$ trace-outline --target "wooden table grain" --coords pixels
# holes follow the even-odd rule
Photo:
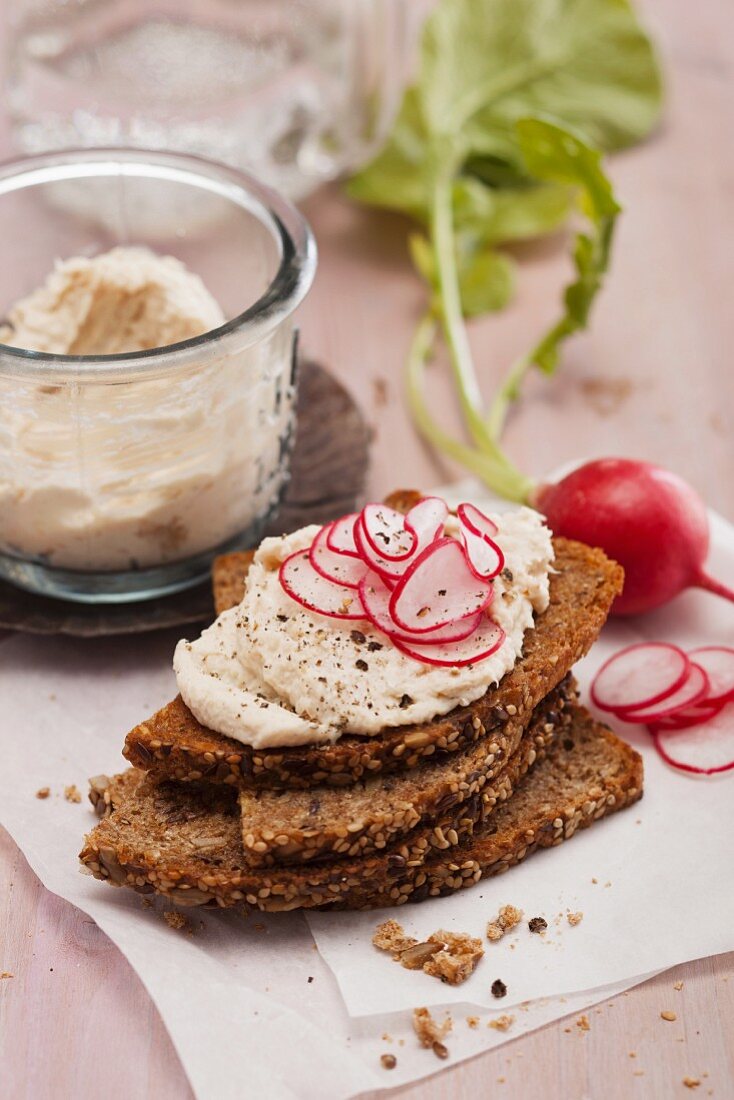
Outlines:
[[[594,317],[593,329],[566,349],[563,372],[551,385],[536,377],[508,431],[508,445],[517,462],[536,475],[580,454],[630,454],[662,462],[690,478],[712,505],[731,517],[734,510],[732,437],[734,316],[730,301],[734,275],[734,144],[730,141],[734,104],[734,10],[730,0],[647,0],[642,6],[661,43],[669,80],[668,111],[661,132],[644,146],[614,158],[613,174],[625,205],[612,276]],[[3,1100],[188,1099],[192,1092],[163,1025],[139,980],[120,953],[84,914],[44,891],[10,838],[0,830],[0,969],[15,976],[0,979],[0,1096]],[[581,1031],[567,1021],[558,1022],[396,1094],[406,1100],[480,1097],[621,1100],[689,1095],[683,1078],[699,1080],[696,1095],[734,1098],[734,954],[682,965],[589,1012],[590,1031]],[[309,353],[329,364],[355,393],[375,429],[370,489],[376,498],[396,485],[432,485],[456,473],[429,454],[410,426],[401,403],[401,370],[412,324],[422,304],[422,291],[406,260],[404,222],[356,209],[332,186],[305,204],[319,242],[321,260],[316,285],[302,315],[303,339]],[[553,314],[567,262],[562,240],[518,250],[520,274],[518,299],[502,317],[485,319],[472,328],[483,380],[489,393],[501,371]],[[458,423],[454,400],[439,362],[432,378],[432,395],[448,426]],[[675,1023],[661,1020],[663,1010],[675,1011]]]

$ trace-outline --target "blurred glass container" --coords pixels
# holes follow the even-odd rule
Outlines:
[[[8,91],[15,145],[25,154],[72,147],[119,146],[186,151],[215,159],[246,170],[292,197],[300,198],[321,182],[361,163],[377,149],[392,120],[402,91],[405,0],[14,0],[6,5]]]
[[[225,314],[225,324],[204,334],[161,349],[104,356],[47,354],[0,346],[0,576],[30,590],[82,602],[127,602],[184,588],[208,575],[213,554],[257,542],[278,505],[287,479],[295,400],[294,311],[308,291],[316,266],[315,245],[305,220],[285,199],[233,169],[184,155],[113,149],[45,154],[0,166],[0,233],[5,261],[0,268],[0,314],[44,282],[58,257],[92,256],[118,245],[148,246],[158,253],[175,256],[200,277]]]

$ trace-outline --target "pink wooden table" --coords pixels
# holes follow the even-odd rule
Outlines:
[[[730,140],[734,97],[734,10],[730,0],[646,0],[644,5],[666,53],[670,80],[669,111],[663,130],[649,145],[615,158],[613,172],[626,206],[612,277],[594,318],[593,332],[569,346],[562,375],[550,385],[536,378],[508,433],[508,445],[519,464],[537,475],[579,454],[629,454],[660,461],[684,474],[730,519],[734,512],[732,435],[734,318],[730,300],[734,276],[734,146]],[[15,976],[0,982],[0,1096],[3,1100],[184,1099],[192,1094],[166,1032],[141,983],[118,951],[85,915],[43,890],[11,840],[0,829],[0,969]],[[495,1095],[514,1100],[539,1096],[619,1100],[689,1095],[682,1078],[700,1079],[697,1095],[734,1098],[734,954],[683,965],[592,1011],[587,1033],[560,1021],[399,1094],[417,1100]],[[369,489],[375,497],[397,485],[434,485],[453,474],[434,459],[414,434],[401,405],[401,363],[423,293],[406,260],[403,222],[354,209],[333,187],[306,204],[322,252],[319,276],[302,318],[304,342],[309,352],[330,365],[352,389],[374,426],[376,437]],[[501,317],[475,325],[474,336],[486,387],[553,314],[567,260],[558,243],[520,250],[522,273],[517,303]],[[449,387],[437,379],[434,399],[451,425],[453,404]],[[673,1009],[677,1022],[662,1022],[660,1011]],[[90,819],[79,807],[80,835]]]

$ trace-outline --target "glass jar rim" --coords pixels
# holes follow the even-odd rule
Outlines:
[[[303,215],[279,193],[247,173],[196,155],[116,147],[97,147],[93,149],[68,149],[0,162],[0,196],[32,186],[75,179],[112,177],[151,178],[193,185],[229,201],[252,213],[272,234],[281,252],[277,271],[261,296],[238,315],[206,333],[161,348],[107,355],[70,355],[34,351],[0,343],[0,373],[32,377],[73,377],[91,382],[111,379],[114,363],[124,367],[126,378],[167,375],[196,361],[202,352],[214,347],[223,354],[257,343],[293,312],[308,292],[316,272],[317,251],[312,231]]]

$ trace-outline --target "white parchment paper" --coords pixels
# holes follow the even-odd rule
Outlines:
[[[257,1089],[271,1100],[346,1098],[367,1090],[407,1083],[446,1067],[416,1044],[408,1010],[419,1004],[450,1007],[456,1025],[449,1041],[452,1064],[624,990],[660,968],[734,947],[729,904],[733,882],[728,838],[734,825],[734,776],[699,782],[662,766],[639,729],[621,729],[645,754],[647,794],[640,804],[503,876],[456,896],[400,909],[400,920],[419,936],[444,926],[480,934],[501,903],[511,902],[550,922],[545,938],[530,935],[524,927],[492,946],[470,981],[455,991],[420,973],[407,972],[370,946],[370,937],[381,914],[250,915],[189,911],[192,934],[170,928],[161,918],[166,902],[144,909],[142,899],[79,874],[76,855],[94,819],[87,806],[65,802],[62,787],[73,782],[84,792],[88,775],[121,769],[120,747],[126,730],[170,698],[175,688],[170,666],[174,635],[89,641],[17,636],[0,642],[0,698],[4,723],[0,741],[0,817],[47,888],[86,911],[123,951],[155,1000],[199,1100],[227,1100]],[[582,671],[582,681],[617,646],[642,635],[693,644],[734,641],[732,609],[701,593],[690,593],[640,624],[609,627]],[[734,529],[714,516],[712,571],[723,577],[734,575]],[[511,1011],[516,1021],[506,1034],[487,1028],[498,1011]],[[489,996],[489,985],[498,976],[508,985],[508,997],[498,1003]],[[554,919],[568,908],[585,912],[577,928]],[[388,1050],[396,1054],[399,1065],[389,1073],[380,1067],[379,1055]],[[470,1030],[463,1018],[480,1010],[481,1026]],[[216,1044],[229,1058],[212,1060],[206,1052]],[[51,798],[37,801],[34,791],[48,784]]]

